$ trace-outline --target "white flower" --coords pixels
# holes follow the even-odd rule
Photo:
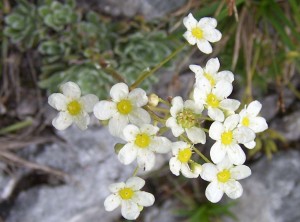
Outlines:
[[[209,135],[212,139],[216,140],[215,144],[211,147],[210,154],[211,158],[214,163],[220,163],[225,157],[227,153],[229,159],[233,164],[238,165],[245,163],[246,158],[245,154],[241,147],[237,144],[245,144],[250,142],[254,140],[255,134],[253,131],[246,127],[240,126],[242,127],[237,127],[239,122],[239,114],[235,114],[230,116],[225,119],[224,123],[216,121],[211,125],[209,131]]]
[[[150,123],[151,119],[149,113],[140,107],[145,106],[148,102],[148,98],[145,91],[139,88],[137,88],[129,92],[128,86],[124,83],[117,83],[111,88],[110,93],[112,101],[103,100],[97,103],[94,108],[94,114],[98,119],[103,120],[109,120],[109,130],[112,135],[122,137],[122,132],[126,125],[130,122],[136,125],[140,125],[146,123]]]
[[[183,35],[185,39],[190,43],[188,44],[194,45],[196,44],[200,51],[204,53],[209,54],[212,52],[212,48],[209,42],[213,42],[212,43],[216,42],[220,40],[222,36],[222,34],[216,29],[217,23],[216,19],[207,17],[203,18],[198,22],[197,21],[193,16],[191,13],[188,16],[183,19],[184,26],[188,29],[187,30]]]
[[[204,132],[198,125],[199,125],[198,121],[197,116],[201,114],[203,107],[201,104],[197,104],[191,100],[186,100],[184,103],[181,97],[178,96],[172,99],[172,106],[170,110],[171,117],[167,119],[166,124],[167,127],[171,128],[173,135],[176,137],[180,136],[182,133],[186,132],[189,139],[195,144],[200,143],[205,144],[206,140],[206,136]]]
[[[253,101],[247,106],[239,113],[240,117],[240,126],[244,126],[249,128],[254,131],[252,132],[259,133],[265,131],[268,127],[268,125],[263,117],[259,117],[257,116],[260,111],[262,106],[260,102],[256,101]],[[244,144],[247,148],[251,149],[255,147],[256,144],[255,141],[251,141],[251,142]]]
[[[124,128],[123,133],[125,139],[128,143],[124,145],[124,147],[120,150],[118,154],[118,158],[120,162],[126,165],[132,163],[136,159],[139,166],[146,171],[151,170],[155,164],[155,152],[160,153],[166,153],[170,151],[172,143],[166,138],[157,136],[156,135],[159,130],[159,128],[149,124],[144,124],[139,128],[134,125],[129,125]]]
[[[239,107],[240,103],[238,100],[230,99],[226,99],[231,93],[233,89],[232,85],[230,82],[223,80],[218,81],[213,88],[208,80],[204,77],[199,77],[198,85],[199,86],[195,87],[193,96],[196,103],[203,104],[207,107],[208,111],[208,116],[214,120],[218,121],[223,122],[225,117],[223,111],[233,112]]]
[[[121,205],[121,213],[124,218],[128,220],[135,220],[139,215],[143,207],[147,207],[152,206],[155,200],[154,196],[150,193],[143,191],[139,190],[145,185],[145,181],[138,177],[131,177],[125,182],[111,184],[108,189],[113,193],[105,199],[104,204],[106,211],[112,211]]]
[[[81,91],[78,85],[73,82],[68,82],[61,85],[60,89],[62,93],[55,93],[50,95],[48,99],[48,103],[54,108],[59,111],[58,115],[53,119],[52,123],[55,128],[59,130],[63,130],[70,126],[74,122],[82,130],[86,130],[90,120],[88,113],[92,112],[94,106],[98,101],[98,97],[92,94],[84,95],[86,96],[81,97]]]
[[[195,74],[196,81],[195,86],[198,87],[202,85],[198,82],[202,79],[200,78],[199,80],[199,77],[205,77],[210,83],[212,88],[216,83],[222,80],[229,81],[227,82],[232,83],[234,79],[234,76],[232,72],[228,71],[224,71],[218,72],[220,65],[218,58],[211,58],[206,64],[205,68],[203,69],[201,66],[197,65],[190,65],[189,67]]]
[[[199,175],[202,169],[201,165],[200,165],[196,163],[191,160],[192,153],[192,149],[191,145],[185,142],[179,141],[172,144],[172,152],[174,156],[170,159],[169,163],[170,169],[173,174],[177,176],[179,176],[179,175],[181,171],[182,175],[188,178],[197,178]]]
[[[222,162],[216,165],[210,163],[206,163],[202,165],[202,171],[200,175],[202,179],[210,182],[206,189],[205,194],[208,200],[214,203],[219,202],[225,192],[227,196],[232,199],[236,199],[240,197],[243,193],[243,189],[241,185],[237,180],[243,179],[251,175],[251,171],[249,167],[244,165],[234,166],[230,162],[226,157]]]

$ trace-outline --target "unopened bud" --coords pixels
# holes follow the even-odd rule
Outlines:
[[[193,161],[191,161],[190,165],[191,171],[195,174],[200,174],[202,171],[202,165],[199,164]]]
[[[159,102],[159,97],[155,94],[153,93],[149,95],[148,100],[149,98],[148,104],[151,106],[156,107],[157,106]]]

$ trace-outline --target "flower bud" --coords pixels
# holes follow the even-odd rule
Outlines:
[[[151,106],[156,107],[157,106],[159,102],[159,98],[156,94],[152,93],[152,95],[151,93],[149,97],[148,100],[149,98],[148,104]]]

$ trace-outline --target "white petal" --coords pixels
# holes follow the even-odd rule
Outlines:
[[[214,120],[221,122],[225,121],[224,120],[224,113],[220,110],[221,109],[215,108],[208,107],[208,116]]]
[[[171,128],[173,135],[176,137],[180,136],[184,131],[184,129],[180,126],[177,124],[177,120],[173,117],[171,117],[167,119],[166,124],[167,127]]]
[[[129,125],[128,125],[124,128],[123,133],[124,137],[127,142],[131,142],[135,141],[137,134],[141,133],[140,132],[139,128],[136,126],[131,124]]]
[[[188,146],[190,145],[185,142],[181,141],[177,141],[177,142],[172,143],[172,153],[173,155],[177,155],[179,151],[180,150],[184,149],[188,147],[190,147]]]
[[[202,27],[202,28],[206,28],[204,27],[208,26],[212,28],[215,28],[217,25],[217,20],[214,18],[208,17],[204,17],[203,19],[202,17],[198,23],[198,25]]]
[[[256,145],[256,142],[254,141],[250,141],[252,142],[246,143],[245,142],[244,146],[249,149],[253,149]]]
[[[84,110],[89,113],[92,112],[95,105],[99,100],[97,96],[92,94],[87,94],[89,95],[86,95],[80,98],[80,100],[83,105]]]
[[[156,135],[159,130],[159,128],[150,124],[145,124],[140,127],[140,131],[149,135]]]
[[[152,169],[154,167],[155,163],[155,156],[153,152],[147,149],[140,149],[138,152],[137,161],[138,165],[146,171],[148,171]]]
[[[233,165],[230,161],[227,155],[226,155],[223,160],[219,163],[216,165],[218,166],[216,166],[219,172],[225,170],[223,169],[227,169],[227,170],[232,168],[233,166]]]
[[[106,120],[110,119],[113,115],[117,113],[116,103],[109,101],[107,101],[104,100],[99,102],[94,106],[93,110],[94,114],[95,115],[97,119],[102,120]]]
[[[69,98],[79,99],[81,95],[81,91],[79,87],[76,83],[72,82],[68,82],[63,84],[60,86],[60,89],[65,96]]]
[[[165,137],[154,137],[151,142],[151,144],[149,148],[149,149],[158,153],[167,153],[171,150],[172,146],[172,144],[170,140]]]
[[[203,108],[204,108],[202,104],[198,103],[196,103],[192,100],[186,100],[184,103],[184,108],[192,110],[195,114],[201,114],[203,110]]]
[[[208,54],[212,53],[212,47],[208,41],[204,39],[202,40],[198,40],[197,42],[197,46],[199,49],[201,51],[206,54]]]
[[[138,191],[137,193],[136,191],[133,201],[134,201],[139,205],[144,207],[148,207],[153,205],[155,200],[154,196],[150,193],[142,191]]]
[[[234,111],[238,109],[240,105],[240,102],[238,100],[232,99],[225,99],[221,101],[219,105],[222,109],[228,110],[230,111]]]
[[[243,144],[248,143],[254,140],[255,138],[255,134],[252,130],[247,127],[242,126],[237,128],[233,131],[233,136],[238,142],[239,143]]]
[[[184,17],[183,22],[184,26],[189,30],[190,30],[195,27],[197,26],[197,21],[190,12],[189,15],[186,17]]]
[[[221,138],[222,133],[224,132],[224,128],[223,124],[217,121],[216,121],[212,123],[209,130],[209,137],[215,140],[220,140]]]
[[[238,144],[236,144],[226,148],[227,150],[228,157],[231,162],[232,163],[236,165],[240,165],[244,163],[246,159],[245,153],[244,152]]]
[[[218,81],[223,80],[227,81],[231,83],[234,81],[234,76],[232,72],[228,71],[220,71],[222,72],[218,72],[216,75],[216,78]]]
[[[88,114],[86,113],[82,113],[84,114],[79,115],[74,118],[73,119],[76,125],[82,130],[86,130],[88,125],[89,125],[90,121],[90,118]]]
[[[238,125],[240,118],[241,117],[237,114],[234,114],[229,116],[225,119],[224,124],[224,126],[226,130],[230,130],[230,131],[234,129]]]
[[[218,82],[217,82],[215,86],[212,91],[212,92],[218,99],[222,100],[228,97],[231,93],[233,89],[233,88],[232,84],[226,81],[222,80]]]
[[[186,129],[186,131],[187,135],[190,140],[195,144],[202,143],[200,144],[205,144],[206,140],[206,135],[204,131],[200,128],[196,127],[192,127],[188,129]]]
[[[128,86],[124,83],[118,83],[113,86],[112,87],[110,91],[110,93],[111,97],[114,102],[118,102],[123,99],[128,97],[129,91]]]
[[[128,201],[122,201],[121,213],[124,218],[128,220],[134,220],[139,216],[140,212],[138,205],[134,202],[130,200],[126,200]]]
[[[108,188],[111,192],[116,193],[121,189],[125,187],[125,183],[123,182],[118,182],[120,183],[116,183],[110,184]]]
[[[145,110],[141,108],[137,108],[133,110],[128,114],[129,120],[130,122],[136,125],[140,126],[144,124],[147,124],[151,122],[151,118],[148,112]]]
[[[180,173],[181,163],[177,158],[178,157],[172,157],[169,162],[170,169],[173,174],[177,176],[179,176]]]
[[[54,127],[58,130],[65,130],[67,128],[72,124],[73,120],[71,116],[66,112],[59,112],[57,116],[53,119],[52,123]]]
[[[258,101],[254,101],[250,103],[247,108],[247,112],[252,116],[257,116],[260,111],[262,107],[262,104]]]
[[[181,97],[179,96],[178,96],[172,99],[172,106],[170,110],[171,115],[174,117],[178,116],[177,115],[177,113],[181,112],[183,108],[183,101]]]
[[[206,62],[205,72],[209,74],[213,74],[217,73],[218,69],[219,71],[220,65],[218,58],[210,58],[212,59],[208,60],[207,64]]]
[[[145,106],[148,102],[148,98],[145,91],[144,90],[140,88],[135,88],[137,89],[133,89],[129,94],[128,97],[132,102],[132,103],[138,107],[140,107]]]
[[[197,41],[196,42],[196,38],[192,35],[191,31],[186,31],[183,35],[183,37],[187,40],[190,45],[195,45]]]
[[[194,90],[194,99],[197,103],[198,102],[202,100],[206,100],[207,94],[209,94],[211,91],[211,85],[207,78],[199,76],[200,77],[196,79],[196,88]]]
[[[220,31],[216,29],[208,28],[204,28],[206,29],[203,29],[204,34],[204,38],[210,42],[214,43],[220,41],[220,40],[222,37],[222,35]]]
[[[144,188],[145,182],[145,180],[141,179],[143,178],[137,177],[133,177],[129,178],[126,182],[126,187],[130,187],[131,188],[135,191],[140,190],[143,186]]]
[[[201,66],[197,65],[189,65],[190,70],[194,72],[196,74],[195,77],[196,78],[199,76],[203,76],[203,70]]]
[[[266,121],[263,117],[254,117],[256,118],[251,118],[250,121],[249,128],[250,128],[256,133],[257,133],[265,131],[268,127],[268,125]]]
[[[136,159],[137,155],[137,150],[132,143],[126,143],[120,151],[119,150],[118,157],[119,161],[124,164],[127,165],[131,163]]]
[[[231,198],[231,199],[235,199],[239,198],[242,194],[243,193],[243,189],[241,185],[238,181],[232,180],[224,184],[224,190],[227,196]]]
[[[123,135],[123,131],[125,127],[126,127],[128,123],[128,119],[127,116],[122,115],[118,114],[116,114],[109,120],[109,124],[108,125],[110,133],[114,136],[121,137],[122,139]]]
[[[189,164],[181,164],[181,171],[182,175],[186,177],[187,178],[196,178],[200,175],[199,174],[195,173],[192,172],[188,165]]]
[[[212,147],[211,146],[210,154],[211,158],[214,163],[219,163],[224,159],[226,152],[225,148],[222,148],[222,146],[220,142],[218,140],[217,143],[216,141]]]
[[[234,180],[239,180],[249,177],[251,174],[251,170],[248,166],[242,165],[238,165],[240,166],[236,166],[230,169],[231,178],[236,179]]]
[[[112,211],[118,207],[118,205],[119,207],[121,203],[121,199],[118,195],[114,194],[109,195],[107,198],[106,198],[104,202],[104,206],[106,211]]]
[[[205,194],[208,200],[213,203],[216,203],[220,201],[224,193],[219,187],[217,182],[211,182],[206,189]]]
[[[206,163],[202,165],[202,171],[200,175],[202,179],[210,182],[214,180],[214,178],[215,180],[218,172],[217,169],[215,165],[210,163]]]
[[[67,99],[64,94],[58,93],[54,93],[49,96],[48,101],[49,105],[56,109],[56,110],[61,111],[66,111],[67,107]]]

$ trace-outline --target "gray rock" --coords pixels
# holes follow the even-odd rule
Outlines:
[[[272,128],[277,130],[289,141],[296,141],[300,139],[300,111],[296,111],[286,116],[281,119],[277,119],[273,122],[271,126]]]
[[[49,145],[34,153],[34,149],[41,149],[37,147],[32,147],[30,152],[34,154],[28,158],[38,163],[61,169],[72,177],[71,182],[67,184],[53,187],[45,185],[32,188],[19,194],[7,220],[7,222],[58,222],[62,221],[67,222],[85,222],[114,221],[120,217],[120,209],[110,212],[105,212],[103,204],[104,200],[110,193],[107,187],[110,183],[124,181],[132,175],[135,165],[124,166],[118,161],[117,156],[114,151],[114,144],[120,141],[110,135],[107,128],[91,128],[83,132],[74,126],[65,131],[59,132],[60,136],[65,139],[67,143],[61,143]],[[158,154],[156,163],[155,170],[161,167],[169,157],[165,155]],[[140,171],[140,175],[146,174]]]
[[[109,194],[107,187],[110,183],[125,180],[132,174],[134,166],[128,166],[124,167],[118,160],[114,152],[114,145],[117,141],[108,132],[106,128],[96,129],[90,129],[83,132],[74,127],[63,132],[61,132],[61,136],[67,140],[67,144],[53,144],[45,147],[44,151],[32,158],[37,162],[59,168],[70,174],[74,181],[65,185],[55,187],[43,186],[39,186],[23,192],[19,195],[7,221],[10,222],[16,222],[20,221],[27,222],[50,222],[67,221],[74,222],[85,221],[89,218],[88,222],[99,221],[111,221],[119,217],[120,213],[117,211],[109,213],[104,210],[103,201]]]
[[[238,204],[233,209],[234,214],[239,218],[239,221],[246,222],[291,222],[300,221],[300,213],[299,209],[300,203],[300,153],[296,151],[289,151],[276,154],[271,162],[264,159],[251,167],[252,171],[251,177],[241,181],[244,191],[243,196],[238,200]]]

